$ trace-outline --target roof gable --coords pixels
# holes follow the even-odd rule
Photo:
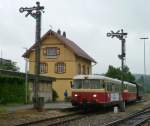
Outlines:
[[[76,44],[72,41],[61,35],[60,35],[57,33],[51,30],[50,30],[41,38],[41,42],[46,38],[47,38],[48,35],[53,35],[58,39],[65,45],[71,49],[77,56],[81,57],[95,63],[97,62],[91,57],[83,50]],[[33,52],[33,50],[36,46],[36,45],[35,43],[32,47],[23,54],[23,57],[28,57],[31,52],[32,50]]]

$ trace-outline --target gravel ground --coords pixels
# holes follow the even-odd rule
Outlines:
[[[70,112],[65,112],[58,110],[45,110],[41,112],[39,112],[35,110],[29,109],[31,110],[20,110],[12,113],[0,114],[0,126],[11,126],[22,123],[27,122],[35,121],[38,120],[45,119],[47,118],[60,116],[65,115],[69,113],[72,113]]]
[[[0,114],[0,126],[12,126],[16,124],[20,124],[20,123],[33,121],[37,120],[42,119],[59,116],[69,114],[67,113],[72,113],[68,111],[66,112],[65,110],[64,112],[59,110],[45,110],[41,112],[37,112],[36,110],[30,109],[24,110],[24,109],[22,110],[18,110],[15,112],[14,112],[7,114]],[[148,100],[144,102],[135,103],[127,106],[126,111],[127,112],[121,112],[115,113],[111,112],[103,114],[100,114],[89,117],[84,118],[80,120],[72,122],[69,124],[65,124],[65,126],[91,126],[102,125],[109,122],[122,118],[126,116],[130,113],[140,110],[145,106],[150,105],[150,100]]]
[[[54,102],[52,103],[46,103],[44,106],[45,109],[61,109],[68,108],[72,108],[72,106],[70,102]],[[20,109],[32,109],[33,107],[33,105],[32,104],[29,104],[25,105],[18,105],[14,106],[10,107],[12,106],[7,107],[7,111],[12,112],[14,112]]]
[[[121,112],[115,113],[111,112],[103,114],[100,114],[89,117],[84,118],[80,120],[74,121],[67,124],[63,124],[60,126],[102,126],[110,122],[123,118],[127,116],[132,113],[142,109],[145,105],[150,105],[150,102],[148,101],[146,102],[140,103],[136,103],[128,105],[126,109],[126,112]]]

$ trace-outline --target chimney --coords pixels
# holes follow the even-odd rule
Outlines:
[[[67,38],[66,37],[66,32],[64,30],[63,35],[63,37]]]
[[[60,36],[61,34],[61,30],[59,29],[58,28],[57,32]]]

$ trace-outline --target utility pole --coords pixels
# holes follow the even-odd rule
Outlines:
[[[139,39],[144,40],[144,83],[145,85],[146,77],[146,64],[145,51],[145,40],[150,38],[147,37],[143,37]],[[143,86],[144,88],[144,85]]]
[[[121,66],[122,72],[121,77],[122,87],[121,91],[122,95],[122,100],[120,105],[121,109],[121,111],[125,111],[125,102],[123,101],[123,97],[124,83],[124,62],[126,54],[125,51],[125,38],[127,35],[127,33],[124,33],[123,29],[120,30],[122,31],[118,30],[116,33],[112,31],[109,33],[107,33],[107,37],[111,37],[112,38],[116,37],[117,38],[122,41],[120,42],[122,43],[121,46],[121,54],[119,55],[118,56],[121,61]]]
[[[1,59],[0,63],[2,64],[3,53],[1,48]]]
[[[33,17],[36,21],[36,28],[35,43],[35,79],[33,88],[34,90],[34,96],[33,100],[34,108],[39,109],[41,108],[40,103],[38,92],[39,92],[39,82],[40,66],[40,46],[41,30],[41,12],[43,12],[44,6],[40,6],[40,2],[36,2],[36,6],[32,7],[28,8],[30,7],[24,7],[26,8],[21,7],[19,10],[21,14],[22,13],[26,11],[28,13],[24,16],[27,17],[29,15]]]
[[[29,59],[25,58],[25,93],[26,91],[25,99],[25,103],[28,104],[28,60]],[[29,49],[25,47],[23,48],[27,51]]]

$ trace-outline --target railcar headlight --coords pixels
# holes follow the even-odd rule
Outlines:
[[[76,94],[73,96],[77,97],[79,95]]]
[[[97,95],[95,94],[93,94],[93,97],[97,97]]]

